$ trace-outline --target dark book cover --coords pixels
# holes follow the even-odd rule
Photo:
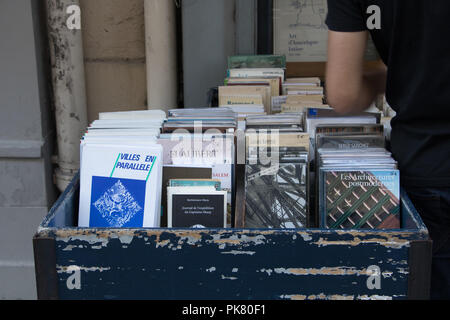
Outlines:
[[[163,183],[161,204],[162,210],[161,227],[167,227],[167,187],[170,180],[177,179],[212,179],[212,168],[206,168],[184,167],[163,167]]]
[[[169,207],[169,226],[173,228],[226,228],[226,192],[220,192],[208,194],[189,194],[189,188],[186,188],[186,192],[177,192],[171,193],[169,190],[168,201],[172,201]]]

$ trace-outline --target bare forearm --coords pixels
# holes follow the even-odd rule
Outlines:
[[[370,72],[365,72],[364,67],[364,54],[368,36],[368,32],[358,32],[350,33],[329,31],[328,56],[326,82],[328,103],[338,112],[346,114],[351,113],[357,113],[366,110],[375,99],[377,95],[385,92],[387,68],[382,64],[373,67]]]
[[[361,95],[359,99],[351,108],[356,112],[361,112],[367,109],[375,100],[378,95],[385,93],[387,73],[385,69],[374,72],[368,73],[363,76],[362,85]]]
[[[378,95],[385,93],[386,83],[386,69],[380,69],[369,73],[363,74],[357,84],[346,85],[344,84],[340,85],[336,84],[331,86],[327,86],[329,103],[337,112],[345,114],[362,112],[368,108],[375,100]]]

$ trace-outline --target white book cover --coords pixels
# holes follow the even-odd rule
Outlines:
[[[99,114],[99,120],[114,120],[118,119],[122,120],[145,119],[158,119],[162,120],[166,119],[166,113],[162,110],[143,110],[141,111],[135,111],[113,112],[105,112]]]
[[[323,94],[323,89],[314,90],[310,89],[300,90],[302,89],[287,89],[287,95],[319,95]]]
[[[87,144],[83,146],[80,179],[79,227],[116,228],[154,228],[160,226],[160,211],[162,180],[163,151],[160,145],[152,144],[139,146],[119,145]]]
[[[264,106],[262,105],[255,105],[241,104],[243,105],[238,105],[226,106],[232,109],[235,113],[259,113],[264,112]],[[221,107],[225,107],[223,106],[218,106]]]
[[[96,120],[90,124],[89,128],[90,130],[95,129],[137,129],[141,128],[143,129],[156,128],[161,128],[165,120],[157,119],[134,119],[132,120]]]
[[[229,69],[227,73],[228,73],[228,77],[233,78],[240,78],[261,77],[279,77],[284,79],[285,74],[285,70],[284,69],[276,68],[253,68],[249,69]]]
[[[147,144],[151,142],[155,142],[157,139],[157,135],[145,135],[121,136],[95,135],[93,136],[89,135],[85,135],[82,140],[88,143],[102,143],[104,142],[110,144],[128,144],[128,142],[133,141],[132,145],[139,144]]]
[[[158,136],[160,133],[160,129],[153,129],[94,129],[88,130],[88,131],[85,136],[138,136],[147,135]]]
[[[92,137],[84,136],[81,141],[80,146],[80,160],[81,158],[80,168],[81,168],[83,161],[82,162],[83,156],[83,150],[85,146],[90,144],[101,145],[115,146],[119,145],[136,146],[149,146],[153,145],[157,143],[157,137]]]

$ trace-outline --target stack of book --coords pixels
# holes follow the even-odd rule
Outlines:
[[[304,132],[303,122],[303,118],[300,114],[294,113],[292,114],[281,114],[275,115],[255,116],[251,116],[246,119],[246,130],[275,130],[281,132],[285,131],[292,132]]]
[[[199,108],[197,109],[173,109],[168,112],[168,118],[163,127],[163,133],[181,132],[181,131],[194,133],[200,133],[213,130],[225,133],[228,132],[234,132],[237,127],[236,113],[229,108]]]
[[[321,87],[321,82],[320,78],[287,78],[283,85],[283,95],[316,95],[323,96],[324,90],[322,86]]]
[[[226,227],[232,227],[234,202],[234,176],[235,152],[234,133],[237,128],[236,112],[229,108],[199,108],[197,109],[176,109],[168,111],[168,118],[163,127],[163,132],[157,142],[163,146],[164,154],[162,226],[170,226],[171,219],[184,212],[172,209],[174,197],[170,194],[170,179],[186,179],[190,180],[207,179],[215,179],[221,182],[220,192],[225,192],[225,213]],[[171,226],[184,227],[190,227],[190,225],[176,223]],[[202,225],[201,215],[198,215],[199,219],[198,225]],[[184,192],[195,189],[188,188],[180,191]]]
[[[89,127],[81,142],[79,221],[79,227],[137,228],[142,227],[160,227],[160,212],[163,154],[162,146],[158,145],[156,141],[166,117],[164,111],[138,111],[136,112],[106,113],[100,114],[100,120],[94,121]]]
[[[158,110],[151,110],[147,111],[137,111],[110,113],[99,113],[99,120],[93,121],[87,129],[87,131],[83,137],[83,142],[90,141],[104,141],[108,142],[111,141],[112,137],[119,140],[140,140],[143,138],[153,138],[159,135],[166,119],[166,115],[164,111]]]
[[[228,63],[227,77],[224,81],[224,86],[219,86],[219,107],[231,107],[238,115],[239,120],[243,120],[248,116],[253,115],[272,114],[272,98],[280,96],[282,90],[282,86],[285,78],[286,60],[284,56],[266,55],[257,55],[253,56],[229,56]]]
[[[307,108],[314,108],[331,109],[328,105],[324,104],[325,99],[324,92],[324,88],[322,87],[320,78],[288,78],[283,84],[283,95],[275,99],[272,106],[274,110],[283,113],[292,113],[294,112],[304,114]]]
[[[400,229],[400,175],[396,162],[385,148],[385,141],[381,126],[367,125],[356,125],[346,129],[341,125],[327,128],[323,127],[316,140],[318,175],[317,179],[318,203],[318,209],[321,228],[336,229]]]
[[[321,79],[316,77],[310,78],[290,78],[286,79],[286,57],[278,55],[255,55],[251,56],[231,56],[228,60],[228,64],[227,77],[224,82],[224,86],[218,87],[219,101],[219,107],[228,107],[233,109],[238,115],[238,119],[242,121],[251,116],[267,114],[286,113],[298,113],[303,115],[306,108],[312,107],[330,109],[330,106],[324,104],[324,87],[322,86]]]
[[[366,112],[356,115],[352,115],[344,116],[339,114],[333,110],[324,109],[316,108],[307,108],[305,112],[305,129],[309,134],[311,139],[310,154],[311,160],[314,160],[314,153],[316,149],[315,144],[316,128],[321,125],[335,125],[337,124],[343,126],[354,124],[380,124],[381,114],[379,113],[372,113]]]
[[[169,212],[171,198],[166,189],[167,187],[171,187],[170,181],[176,179],[192,180],[194,185],[199,183],[195,182],[200,179],[220,181],[220,191],[224,191],[226,195],[225,203],[226,207],[226,223],[229,228],[232,224],[232,216],[234,205],[234,196],[235,148],[234,134],[230,133],[171,133],[169,134],[161,134],[157,141],[163,148],[164,152],[163,161],[163,187],[162,226],[166,226],[170,214],[175,215],[175,211]],[[183,227],[190,227],[186,225]]]

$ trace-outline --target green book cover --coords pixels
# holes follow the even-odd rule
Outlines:
[[[249,56],[230,56],[228,59],[228,69],[256,68],[279,68],[286,69],[286,57],[283,55],[251,55]]]
[[[221,182],[218,180],[214,180],[192,179],[173,179],[169,181],[169,187],[203,187],[212,186],[216,188],[216,190],[221,190]]]

